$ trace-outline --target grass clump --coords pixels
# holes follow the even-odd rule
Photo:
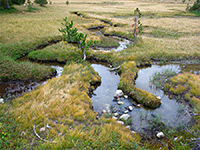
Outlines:
[[[122,74],[121,75],[119,86],[119,89],[121,89],[125,92],[131,97],[139,103],[150,108],[156,108],[160,106],[161,105],[161,101],[152,94],[143,90],[139,89],[135,87],[135,80],[137,73],[138,70],[136,66],[136,63],[132,61],[133,62],[129,61],[130,62],[126,62],[121,65],[121,70],[120,70]]]
[[[35,40],[31,42],[15,43],[0,44],[0,53],[1,53],[12,58],[14,60],[18,59],[26,55],[32,51],[34,51],[34,50],[42,48],[52,43],[54,43],[58,42],[62,40],[61,36],[56,36],[54,37],[47,37]]]
[[[1,115],[1,123],[5,128],[2,130],[7,132],[5,133],[15,135],[19,134],[19,131],[23,131],[23,140],[16,139],[18,143],[18,148],[21,149],[24,145],[27,148],[34,144],[35,149],[69,149],[73,148],[78,149],[82,149],[86,148],[93,149],[137,149],[141,147],[138,144],[140,139],[138,135],[134,134],[134,135],[125,127],[108,118],[102,117],[98,120],[96,120],[96,114],[92,109],[91,100],[87,93],[93,82],[100,82],[100,78],[90,65],[86,63],[80,64],[71,63],[73,64],[65,66],[63,74],[61,77],[51,79],[44,85],[39,86],[37,89],[21,97],[14,100],[11,105],[5,104],[5,109],[1,109],[4,115]],[[7,130],[6,122],[4,122],[4,117],[7,117],[15,119],[15,122],[11,122],[11,124],[15,129],[13,133]],[[42,142],[34,135],[33,130],[34,124],[36,127],[36,131],[40,136],[42,138],[52,142]],[[1,143],[1,147],[10,148],[13,146],[5,143]],[[11,142],[12,138],[8,137],[7,141]],[[41,128],[45,128],[45,130],[41,132]],[[47,123],[50,128],[46,127]]]
[[[175,76],[177,73],[175,71],[168,69],[167,69],[162,72],[155,72],[153,76],[150,78],[150,82],[151,86],[155,86],[157,88],[163,89],[165,85],[167,80],[173,76]]]
[[[180,74],[171,78],[167,84],[166,83],[165,89],[173,94],[181,96],[183,99],[191,101],[191,103],[198,103],[200,96],[200,75],[196,75],[191,73],[182,73],[184,74]],[[195,105],[194,106],[195,108]]]
[[[101,40],[96,46],[106,48],[116,48],[120,45],[118,40],[116,40],[112,38],[106,37],[102,37]]]
[[[72,61],[76,61],[77,62],[82,60],[82,51],[77,48],[71,44],[66,43],[64,42],[60,42],[60,43],[50,46],[47,47],[41,50],[39,50],[29,53],[28,58],[35,61],[48,62],[57,62],[64,63]]]
[[[4,82],[12,80],[22,80],[24,81],[29,80],[33,80],[35,81],[47,79],[51,77],[56,74],[56,70],[50,67],[45,66],[28,62],[19,62],[15,61],[10,58],[0,54],[0,81],[4,81]]]

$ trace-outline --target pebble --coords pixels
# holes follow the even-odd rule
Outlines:
[[[161,99],[161,97],[159,96],[156,97],[159,99]]]
[[[136,132],[134,131],[131,132],[134,134],[136,134]]]
[[[127,108],[131,111],[134,109],[132,108],[134,107],[130,106]]]
[[[122,119],[126,120],[131,116],[128,114],[124,114],[120,116],[120,119]]]
[[[2,103],[4,103],[4,99],[2,98],[0,98],[0,103],[4,104]]]
[[[47,128],[44,127],[40,128],[40,132],[44,132],[46,129]]]
[[[159,132],[156,134],[157,138],[163,138],[164,137],[164,133],[163,132]]]
[[[117,117],[113,116],[112,118],[116,120],[117,120]]]
[[[137,104],[136,106],[137,108],[141,108],[143,106],[141,104]]]
[[[120,101],[119,100],[118,105],[121,105],[125,103]]]
[[[127,95],[123,95],[125,96],[123,97],[127,99],[129,97]]]
[[[125,114],[129,112],[130,111],[126,110],[124,112]]]
[[[122,121],[117,121],[117,123],[124,125],[124,122]]]
[[[114,116],[117,117],[118,115],[118,113],[114,113]]]
[[[103,110],[102,113],[106,113],[106,110]]]

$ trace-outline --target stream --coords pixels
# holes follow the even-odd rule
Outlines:
[[[167,69],[172,70],[178,73],[186,71],[198,74],[200,73],[200,66],[197,65],[192,69],[191,65],[174,64],[158,65],[153,65],[150,67],[144,68],[139,70],[137,78],[135,84],[136,87],[147,91],[157,96],[161,96],[162,103],[160,107],[156,109],[150,109],[143,107],[140,108],[134,107],[138,104],[131,99],[123,97],[119,99],[125,104],[118,105],[114,95],[118,87],[119,80],[120,78],[118,74],[114,72],[110,72],[108,67],[104,65],[100,64],[92,64],[92,68],[93,67],[97,73],[98,72],[101,77],[101,84],[94,92],[92,96],[93,107],[96,112],[101,114],[105,109],[109,114],[118,112],[118,118],[123,114],[128,113],[131,117],[131,122],[130,129],[138,132],[142,132],[142,130],[149,127],[149,121],[156,117],[166,125],[172,127],[187,126],[192,120],[191,110],[189,106],[178,102],[174,99],[170,99],[168,95],[165,94],[163,90],[158,90],[152,87],[149,83],[151,78],[155,72],[161,72]],[[135,108],[131,111],[128,111],[128,106],[132,106]]]
[[[42,84],[45,84],[47,81],[15,81],[10,81],[8,82],[1,82],[0,85],[0,97],[6,98],[6,100],[12,100],[12,99],[20,96],[27,92],[29,92],[34,89],[38,86]],[[55,77],[57,77],[61,76],[63,69],[64,65],[63,64],[53,63],[46,63],[47,66],[51,66],[51,67],[56,69],[57,73]],[[20,60],[21,61],[29,61],[27,57],[25,57]]]
[[[118,88],[120,77],[116,72],[108,70],[110,69],[107,64],[99,63],[95,63],[93,61],[91,65],[97,73],[101,76],[101,84],[94,91],[91,97],[92,101],[93,109],[101,115],[103,110],[111,114],[112,112],[118,113],[118,118],[123,114],[127,113],[131,116],[131,120],[130,129],[135,131],[140,132],[144,129],[148,128],[149,124],[149,121],[156,117],[160,119],[163,123],[171,127],[186,126],[192,121],[192,117],[191,112],[189,106],[178,102],[174,99],[170,99],[169,96],[165,94],[163,90],[158,90],[152,87],[149,82],[151,78],[155,72],[161,72],[167,69],[175,71],[176,73],[185,72],[191,72],[196,74],[200,74],[200,64],[195,65],[173,64],[157,65],[155,64],[150,67],[140,69],[135,84],[136,87],[147,91],[155,95],[161,97],[162,103],[160,107],[156,109],[149,109],[144,107],[138,108],[136,107],[137,103],[129,98],[123,97],[119,99],[125,104],[118,105],[117,101],[114,97],[115,92]],[[47,81],[34,82],[30,81],[25,82],[21,81],[9,81],[11,82],[1,83],[0,86],[0,97],[7,98],[5,99],[10,100],[34,89],[39,85],[47,83]],[[115,37],[111,37],[119,40],[120,47],[112,49],[115,51],[120,51],[125,49],[131,42],[128,40]],[[49,66],[56,69],[57,73],[56,77],[61,76],[63,70],[64,64],[52,63],[45,63]],[[109,51],[110,49],[97,48],[98,50],[103,51]],[[19,61],[29,61],[26,56]],[[128,110],[129,105],[133,107],[132,111]]]

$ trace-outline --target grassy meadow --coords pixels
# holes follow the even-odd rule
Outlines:
[[[143,33],[139,38],[136,45],[129,45],[128,48],[120,52],[94,52],[90,50],[86,52],[88,60],[93,60],[106,62],[110,64],[114,67],[121,65],[121,75],[119,87],[134,97],[138,97],[139,102],[147,105],[150,103],[153,108],[158,107],[161,102],[154,96],[145,91],[136,88],[129,81],[135,81],[135,77],[139,66],[150,65],[152,60],[162,62],[169,62],[173,60],[200,60],[200,19],[198,14],[192,13],[185,10],[186,6],[181,1],[169,0],[162,2],[158,0],[103,0],[99,1],[95,0],[86,1],[80,0],[70,0],[67,6],[65,0],[51,0],[52,4],[41,7],[35,4],[32,6],[39,9],[29,13],[26,6],[13,6],[17,9],[12,13],[4,12],[0,11],[0,82],[16,80],[43,80],[49,78],[55,74],[55,70],[49,67],[30,62],[22,62],[17,60],[27,55],[29,59],[42,62],[54,62],[66,63],[63,73],[61,77],[49,79],[45,85],[41,85],[34,90],[22,96],[4,104],[0,104],[0,148],[3,149],[138,149],[190,149],[194,146],[195,142],[191,140],[194,134],[198,137],[200,119],[198,115],[200,111],[199,88],[200,86],[199,75],[188,73],[183,74],[172,77],[165,85],[165,90],[172,94],[189,102],[193,107],[195,113],[194,124],[188,132],[183,130],[179,131],[174,129],[166,130],[167,136],[159,142],[155,141],[142,141],[140,135],[132,132],[124,126],[118,123],[107,114],[96,120],[97,113],[92,110],[92,102],[88,94],[90,91],[95,89],[94,84],[99,83],[101,78],[87,62],[81,62],[82,54],[81,50],[75,45],[61,41],[63,36],[57,29],[62,27],[63,18],[67,16],[69,20],[74,20],[74,25],[81,32],[88,34],[88,40],[94,40],[99,41],[98,47],[115,47],[119,45],[117,41],[109,38],[109,35],[128,39],[132,40],[134,9],[139,8],[142,14],[140,20],[143,26]],[[102,34],[106,35],[105,37],[89,30],[100,26]],[[37,136],[34,132],[40,135],[40,140]],[[130,93],[133,89],[136,93]],[[177,141],[172,140],[177,137]]]

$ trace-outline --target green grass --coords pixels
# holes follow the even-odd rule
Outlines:
[[[75,47],[71,44],[68,44],[64,42],[60,42],[60,43],[50,46],[47,47],[41,50],[39,50],[29,53],[28,58],[35,61],[46,62],[59,62],[64,63],[68,62],[75,61],[77,62],[82,60],[82,51],[79,49]]]
[[[105,48],[115,48],[119,46],[119,41],[112,38],[106,37],[102,37],[100,41],[101,42],[96,45],[97,46]]]
[[[171,77],[176,75],[177,74],[176,72],[172,70],[167,69],[162,72],[155,72],[154,75],[150,78],[150,82],[151,86],[156,86],[154,87],[162,89],[165,85],[165,84],[170,77],[171,79]]]
[[[0,81],[20,80],[25,80],[23,81],[29,80],[33,80],[35,81],[39,80],[43,80],[51,77],[56,74],[56,70],[50,67],[45,66],[28,62],[21,62],[15,61],[8,57],[0,54]]]
[[[0,9],[0,14],[6,14],[13,13],[17,13],[18,11],[16,8],[12,7],[9,9],[3,9],[1,6]]]
[[[126,127],[116,123],[114,119],[102,117],[98,120],[96,120],[96,114],[92,109],[91,100],[87,93],[92,83],[99,82],[100,78],[91,66],[87,63],[79,64],[73,63],[64,67],[64,71],[62,76],[58,78],[54,78],[50,80],[44,85],[40,86],[35,90],[22,96],[22,97],[15,99],[11,104],[9,103],[4,104],[2,109],[0,117],[1,121],[1,134],[6,133],[2,143],[0,143],[0,147],[7,149],[15,147],[19,149],[31,147],[34,143],[34,149],[71,149],[69,148],[82,149],[86,148],[89,149],[138,149],[141,147],[138,144],[140,139],[137,134],[132,134]],[[51,141],[53,143],[44,142],[40,141],[33,132],[33,126],[36,125],[36,132],[44,139]],[[46,126],[47,123],[53,128],[47,129],[42,133],[39,129],[42,127]],[[9,118],[13,118],[10,125],[6,126]],[[12,130],[8,129],[12,128]],[[11,139],[15,138],[15,140]]]

